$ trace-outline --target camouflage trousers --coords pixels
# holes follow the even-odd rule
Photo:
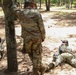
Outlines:
[[[25,47],[24,45],[26,52],[26,54],[27,52],[33,64],[33,70],[34,70],[38,69],[36,70],[40,69],[40,68],[42,64],[42,55],[41,57],[42,53],[42,49],[41,40],[37,38],[32,38],[28,39],[30,38],[25,39],[24,37],[24,43]]]
[[[76,54],[67,53],[63,53],[57,56],[59,57],[57,58],[55,64],[56,66],[61,63],[64,62],[65,62],[76,68]]]

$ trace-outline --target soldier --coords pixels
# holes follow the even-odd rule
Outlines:
[[[37,10],[36,8],[36,4],[35,3],[30,1],[26,1],[24,4],[24,10],[20,11],[22,10],[18,10],[14,7],[16,6],[12,6],[12,7],[14,10],[14,11],[18,17],[18,18],[20,21],[20,22],[22,29],[22,35],[21,35],[24,40],[24,45],[23,49],[27,51],[24,52],[28,53],[29,56],[33,64],[33,75],[43,75],[45,68],[42,64],[42,55],[41,57],[42,53],[42,44],[40,44],[44,41],[45,37],[45,30],[43,22],[41,15]]]
[[[55,53],[54,52],[53,58],[53,62],[55,62],[55,66],[61,65],[61,63],[65,62],[69,63],[70,62],[71,64],[71,57],[73,57],[73,53],[71,48],[69,46],[68,40],[62,40],[62,43],[59,47],[59,51]]]
[[[54,64],[56,66],[57,66],[63,62],[65,62],[72,66],[76,68],[76,53],[72,54],[68,53],[63,53],[59,55],[58,56]]]
[[[56,52],[53,56],[54,65],[57,66],[62,63],[65,62],[76,68],[76,53],[72,51],[72,50],[69,46],[69,44],[67,40],[62,40],[62,43],[60,47],[59,45],[59,52]]]
[[[59,54],[67,52],[71,53],[72,51],[73,50],[69,47],[69,43],[68,40],[62,40],[62,43],[59,47]]]
[[[57,56],[63,53],[72,53],[72,49],[69,47],[69,43],[68,40],[62,40],[62,42],[60,46],[59,45],[59,49],[57,53],[56,51],[53,55],[53,61],[54,61],[59,57]]]

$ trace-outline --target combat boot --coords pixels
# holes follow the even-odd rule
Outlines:
[[[52,63],[51,63],[46,67],[45,72],[48,72],[56,66]]]

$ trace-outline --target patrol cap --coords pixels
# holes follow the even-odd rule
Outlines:
[[[68,40],[62,40],[62,43],[65,43],[68,47],[69,43]]]
[[[35,2],[35,1],[30,0],[26,0],[24,3],[24,8],[28,7],[29,6],[37,8],[37,6]]]
[[[62,40],[62,43],[68,43],[68,40]]]

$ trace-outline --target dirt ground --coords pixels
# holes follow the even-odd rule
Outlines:
[[[51,8],[49,12],[41,11],[42,17],[44,22],[46,33],[46,37],[44,42],[42,43],[43,47],[43,51],[42,56],[43,60],[43,64],[47,65],[48,64],[51,62],[52,62],[52,57],[54,53],[54,52],[58,51],[58,48],[61,43],[61,40],[66,39],[69,41],[70,46],[71,46],[73,51],[75,51],[76,50],[75,46],[76,48],[76,11],[74,10],[66,10],[59,8]],[[28,73],[27,69],[30,68],[29,72],[30,71],[31,73],[32,69],[32,64],[27,54],[25,55],[24,55],[20,52],[21,48],[21,43],[19,47],[18,45],[17,51],[18,67],[18,72],[16,73],[8,73],[4,72],[7,67],[6,47],[5,48],[5,53],[3,58],[0,62],[0,75],[28,75]],[[43,74],[46,75],[76,75],[76,69],[67,64],[63,64],[65,65],[59,66],[51,70],[50,71],[50,72]],[[2,13],[4,12],[0,12],[1,16],[0,14],[0,35],[2,38],[3,40],[5,37],[5,28],[4,17]],[[19,36],[22,34],[20,33],[21,31],[19,23],[16,22],[16,35]],[[20,40],[18,37],[17,37],[16,38],[18,44]],[[5,46],[5,43],[4,44]]]

